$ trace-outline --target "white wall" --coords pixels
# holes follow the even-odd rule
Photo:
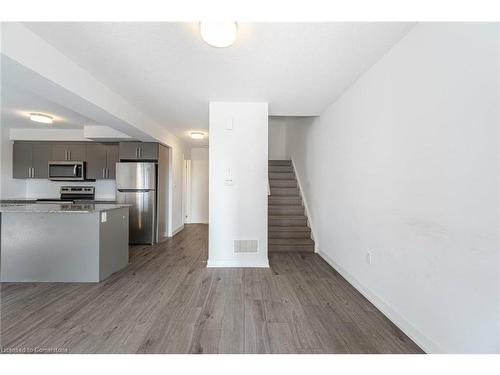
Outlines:
[[[245,103],[211,102],[209,108],[209,127],[210,137],[209,160],[209,252],[208,267],[268,267],[267,246],[267,197],[268,145],[268,103]],[[234,240],[258,240],[259,246],[257,253],[234,253]],[[230,178],[234,183],[228,187],[225,181]],[[233,130],[226,129],[231,120],[233,124]]]
[[[498,119],[498,26],[494,24],[429,24],[418,24],[413,30],[309,126],[293,126],[288,129],[288,143],[310,210],[320,253],[428,352],[469,353],[475,352],[488,353],[500,351],[498,200]],[[372,265],[366,261],[367,251],[372,253]]]
[[[269,131],[268,148],[268,152],[269,160],[289,160],[289,154],[287,149],[286,138],[286,120],[282,118],[270,117],[269,120]]]
[[[209,217],[209,150],[206,146],[205,148],[191,148],[191,167],[190,206],[190,212],[188,216],[191,223],[208,223]]]

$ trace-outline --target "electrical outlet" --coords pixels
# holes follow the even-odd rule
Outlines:
[[[366,254],[366,261],[370,266],[372,263],[372,255],[371,251],[368,251]]]

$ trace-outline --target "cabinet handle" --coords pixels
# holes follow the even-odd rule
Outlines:
[[[71,151],[68,151],[68,160],[71,160]]]
[[[35,170],[33,166],[31,169],[32,170],[32,174],[31,177],[34,178]]]
[[[106,174],[106,178],[109,178],[109,169],[107,168],[105,168]]]

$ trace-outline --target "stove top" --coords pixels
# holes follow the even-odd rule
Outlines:
[[[95,186],[61,186],[60,191],[60,198],[53,198],[37,199],[37,202],[52,203],[66,203],[70,204],[75,203],[82,201],[95,201]]]

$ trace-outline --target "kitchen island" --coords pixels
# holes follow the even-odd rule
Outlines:
[[[5,282],[98,282],[128,265],[128,204],[78,204],[56,203],[45,204],[21,203],[9,204],[4,202],[0,206],[0,281]]]

